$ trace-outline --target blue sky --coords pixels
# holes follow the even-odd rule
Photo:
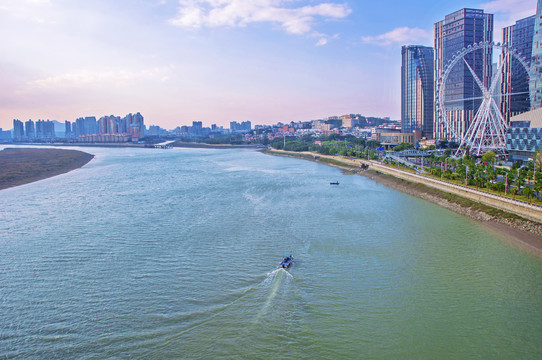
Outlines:
[[[348,113],[400,118],[400,46],[408,44],[432,45],[433,24],[449,13],[464,7],[481,8],[495,15],[495,39],[500,41],[502,28],[536,12],[536,0],[507,0],[448,2],[417,0],[407,1],[255,0],[96,0],[87,2],[71,0],[0,0],[0,39],[2,50],[0,63],[0,128],[11,129],[13,118],[28,119],[74,120],[81,116],[123,115],[140,110],[147,125],[159,125],[168,129],[200,120],[207,126],[214,123],[228,127],[230,121],[251,120],[253,124],[269,124],[278,122],[303,121]]]

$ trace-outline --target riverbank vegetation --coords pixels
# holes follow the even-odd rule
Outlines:
[[[36,181],[58,175],[81,167],[89,162],[95,156],[84,152],[73,150],[51,149],[7,148],[0,152],[0,190]]]

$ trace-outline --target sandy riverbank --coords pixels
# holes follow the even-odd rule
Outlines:
[[[6,148],[0,152],[0,190],[41,180],[72,171],[83,166],[93,159],[94,155],[79,151],[73,150],[53,149],[31,148]]]
[[[454,195],[420,184],[410,182],[372,170],[363,171],[359,169],[359,163],[339,157],[320,157],[316,154],[306,152],[295,154],[278,151],[265,151],[269,154],[281,156],[295,157],[318,162],[339,168],[345,171],[368,177],[384,185],[400,191],[423,199],[480,222],[483,226],[488,227],[490,231],[503,235],[513,244],[527,251],[542,257],[542,224],[524,219],[516,215],[507,213],[503,211],[478,204],[470,200]]]

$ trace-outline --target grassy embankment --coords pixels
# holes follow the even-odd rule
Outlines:
[[[520,194],[516,194],[516,195],[508,193],[508,194],[487,188],[488,187],[481,188],[469,184],[467,187],[473,189],[491,194],[502,196],[511,199],[519,200],[530,203],[539,205],[542,204],[542,199],[538,199],[536,196],[528,197],[524,195]],[[426,171],[423,176],[434,179],[448,182],[453,184],[462,186],[466,186],[465,180],[459,179],[450,179],[442,178],[439,176],[434,175]],[[385,164],[385,166],[392,167],[401,170],[417,174],[417,172],[411,168],[400,164]]]
[[[515,214],[503,211],[460,196],[453,194],[419,183],[412,182],[407,180],[397,178],[391,175],[381,173],[377,171],[369,170],[383,178],[389,178],[407,185],[413,189],[430,195],[435,196],[459,205],[463,208],[467,208],[476,211],[480,211],[492,216],[510,219],[519,219],[526,220]]]
[[[81,167],[89,162],[95,156],[84,152],[74,150],[48,149],[8,148],[0,152],[0,190],[32,182],[62,174]]]

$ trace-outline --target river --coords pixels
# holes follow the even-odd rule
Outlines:
[[[507,242],[505,238],[478,223],[427,202],[383,186],[367,178],[343,174],[338,169],[302,160],[269,156],[253,150],[100,148],[81,148],[97,157],[83,168],[56,177],[0,191],[0,358],[81,359],[111,358],[254,359],[284,358],[307,359],[421,359],[542,358],[542,261]],[[276,269],[282,255],[292,250],[296,261],[289,270]],[[330,181],[340,181],[340,186],[330,186]]]

